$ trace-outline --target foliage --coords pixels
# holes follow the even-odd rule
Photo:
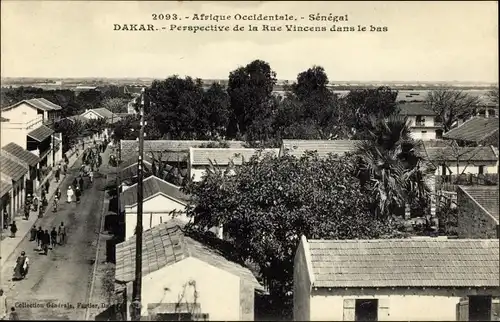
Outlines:
[[[132,114],[121,118],[119,121],[114,124],[112,138],[116,144],[118,142],[121,140],[134,140],[138,137],[140,125],[139,122],[139,116]]]
[[[437,209],[436,214],[439,221],[440,231],[447,236],[457,236],[458,218],[458,208],[451,205],[451,200],[445,205],[441,205]]]
[[[62,133],[62,152],[64,153],[70,149],[77,144],[78,140],[81,136],[85,127],[81,121],[77,120],[72,121],[68,119],[63,119],[57,122],[52,125],[55,132]]]
[[[377,203],[377,211],[378,215],[386,218],[399,213],[407,204],[411,204],[418,200],[428,200],[430,190],[424,182],[424,178],[428,170],[422,158],[418,153],[422,146],[422,142],[413,140],[410,135],[408,118],[399,116],[391,116],[386,119],[372,119],[367,132],[371,137],[359,144],[357,154],[359,158],[358,173],[364,191],[369,192]]]
[[[428,105],[438,116],[438,117],[443,124],[443,128],[445,132],[449,131],[455,123],[460,119],[465,118],[474,114],[480,101],[478,97],[459,90],[447,89],[440,89],[438,90],[434,90],[428,93],[426,100]]]
[[[243,135],[249,140],[263,140],[269,138],[272,132],[271,130],[272,120],[277,106],[277,102],[272,95],[273,89],[277,81],[275,72],[273,71],[268,63],[261,60],[256,60],[243,67],[240,67],[230,73],[228,83],[227,91],[230,98],[230,108],[231,116],[227,134],[228,137],[235,138],[238,134]]]
[[[220,141],[216,142],[212,142],[200,144],[199,148],[229,148],[230,146],[228,142],[226,141]]]
[[[129,101],[128,99],[120,98],[107,98],[105,99],[104,99],[101,105],[104,109],[105,108],[114,113],[127,113],[127,105]]]
[[[498,104],[499,102],[499,88],[497,87],[488,92],[488,96],[492,102]]]
[[[301,235],[311,238],[341,239],[362,238],[379,238],[389,235],[393,232],[388,222],[374,217],[368,210],[371,201],[367,195],[361,192],[358,180],[353,175],[352,159],[346,157],[339,160],[334,158],[320,159],[317,154],[312,153],[299,159],[288,155],[279,158],[268,155],[253,157],[233,172],[209,171],[203,181],[186,184],[185,191],[192,195],[194,203],[188,206],[188,215],[193,217],[197,227],[201,230],[222,224],[227,235],[232,239],[243,259],[249,259],[258,265],[262,274],[269,284],[271,294],[280,299],[291,290],[293,277],[293,259]]]
[[[100,118],[98,119],[90,119],[85,122],[84,126],[87,131],[93,134],[97,134],[102,133],[107,126],[107,123],[105,119]]]

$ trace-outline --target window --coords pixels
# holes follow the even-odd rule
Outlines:
[[[496,113],[495,109],[489,109],[488,111],[489,117],[496,117]]]
[[[486,166],[482,165],[479,165],[478,168],[478,173],[480,174],[484,174],[484,167]]]
[[[425,126],[425,116],[416,116],[416,126]]]
[[[480,117],[485,117],[486,115],[486,110],[485,109],[481,109],[478,114]]]
[[[437,130],[435,131],[436,139],[442,139],[443,137],[443,130]]]
[[[357,299],[355,305],[355,321],[378,321],[378,299]]]

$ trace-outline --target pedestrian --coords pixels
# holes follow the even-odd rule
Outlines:
[[[8,227],[9,216],[6,207],[3,212],[3,229],[7,229]]]
[[[16,225],[15,221],[13,221],[10,226],[11,236],[9,237],[14,238],[15,238],[16,233],[18,229]]]
[[[47,194],[49,192],[50,184],[49,180],[46,180],[45,185],[45,190]]]
[[[33,207],[33,211],[36,211],[34,212],[38,211],[39,203],[39,199],[35,194],[33,197],[33,203],[32,201]]]
[[[67,192],[67,203],[71,203],[72,201],[72,199],[74,192],[71,186],[69,186]]]
[[[7,317],[7,312],[8,314],[7,307],[8,309],[7,302],[7,298],[5,294],[4,293],[3,289],[0,289],[0,320],[5,320]]]
[[[80,176],[79,179],[78,184],[79,182],[80,191],[83,191],[84,187],[84,180],[82,176]]]
[[[9,316],[9,320],[19,320],[19,318],[18,314],[15,309],[15,307],[11,307],[11,311]]]
[[[47,256],[50,243],[50,235],[48,230],[45,230],[44,234],[43,232],[43,243],[42,248],[45,256],[46,254]]]
[[[50,232],[51,242],[52,249],[54,249],[56,245],[57,241],[57,236],[58,234],[56,230],[56,227],[53,227],[52,231]]]
[[[41,250],[41,249],[43,242],[43,235],[44,233],[41,226],[39,226],[36,237],[37,241],[37,250]]]
[[[24,278],[24,271],[26,266],[26,262],[27,256],[26,256],[24,251],[22,251],[20,255],[17,259],[16,262],[16,266],[14,267],[14,271],[13,280],[20,280]]]
[[[35,225],[33,225],[30,230],[30,241],[35,241],[37,238],[37,230]]]
[[[89,174],[89,178],[91,184],[93,181],[93,171],[90,171]]]
[[[67,173],[69,161],[65,161],[64,166],[64,175],[68,174]]]
[[[77,185],[76,191],[75,189],[76,203],[79,203],[80,202],[81,192],[81,191]]]
[[[63,222],[61,222],[61,224],[58,229],[59,241],[59,242],[62,246],[66,241],[66,229]]]
[[[72,183],[72,186],[75,187],[78,185],[78,181],[76,177],[75,177]]]
[[[44,208],[45,207],[41,206],[39,208],[38,218],[43,218],[44,212]]]
[[[61,199],[62,194],[60,188],[58,187],[55,193],[55,196],[59,199]]]
[[[28,220],[29,219],[30,211],[30,205],[28,204],[26,204],[23,210],[24,212],[24,220]]]
[[[55,175],[56,183],[58,183],[60,178],[60,174],[61,170],[60,169],[60,164],[57,170],[56,169]]]

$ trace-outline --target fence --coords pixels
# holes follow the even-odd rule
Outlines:
[[[439,190],[451,191],[455,191],[458,185],[467,185],[465,186],[478,185],[493,186],[498,184],[498,174],[462,174],[460,175],[446,175],[436,176],[436,189]]]

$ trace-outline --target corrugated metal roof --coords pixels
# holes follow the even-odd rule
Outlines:
[[[33,130],[28,133],[28,136],[38,141],[38,142],[42,142],[43,141],[52,135],[54,132],[53,130],[44,125],[41,125],[41,126]]]
[[[491,118],[475,117],[454,128],[447,132],[443,136],[444,138],[453,139],[472,142],[480,142],[493,135],[497,132],[498,137],[499,126],[499,122],[498,118]]]
[[[457,161],[457,159],[460,161],[495,161],[499,159],[491,146],[471,147],[458,147],[454,148],[449,146],[446,147],[426,147],[424,151],[420,152],[423,158],[432,161]]]
[[[200,240],[183,231],[184,225],[175,218],[166,223],[163,223],[143,232],[143,250],[142,255],[143,263],[142,268],[144,276],[163,268],[163,267],[177,263],[188,257],[196,258],[212,266],[223,270],[251,283],[256,289],[261,290],[263,289],[251,271],[242,264],[229,259],[231,254],[226,254],[223,248],[211,243]],[[135,236],[116,246],[116,272],[115,279],[120,282],[129,282],[135,279],[135,249],[136,247]],[[223,243],[221,240],[216,242]]]
[[[7,193],[13,188],[12,181],[12,179],[4,175],[0,175],[0,197],[4,196]]]
[[[261,149],[263,150],[248,148],[241,148],[237,149],[231,148],[191,148],[190,151],[191,165],[209,165],[211,161],[218,165],[228,165],[232,159],[235,165],[242,165],[243,160],[247,161],[251,159],[252,156],[260,154],[262,156],[269,154],[274,156],[278,156],[280,149]]]
[[[40,160],[38,156],[24,149],[20,146],[15,143],[12,142],[1,148],[5,151],[18,158],[29,165],[30,166],[36,166]]]
[[[286,153],[297,157],[301,157],[306,151],[316,151],[320,157],[326,157],[330,154],[335,154],[341,156],[349,152],[356,152],[358,145],[363,141],[355,140],[283,140],[282,147],[280,154],[282,155]]]
[[[349,240],[310,240],[309,245],[311,256],[313,274],[315,278],[313,287],[448,287],[498,287],[500,283],[499,250],[499,239],[472,240],[468,239],[448,239],[424,238],[419,239]]]
[[[143,180],[143,196],[144,200],[154,196],[160,193],[175,199],[180,202],[184,204],[189,201],[189,196],[183,193],[180,189],[180,187],[174,185],[154,176],[150,176]],[[137,184],[134,184],[126,190],[121,193],[120,199],[122,207],[128,206],[132,206],[137,204]]]

